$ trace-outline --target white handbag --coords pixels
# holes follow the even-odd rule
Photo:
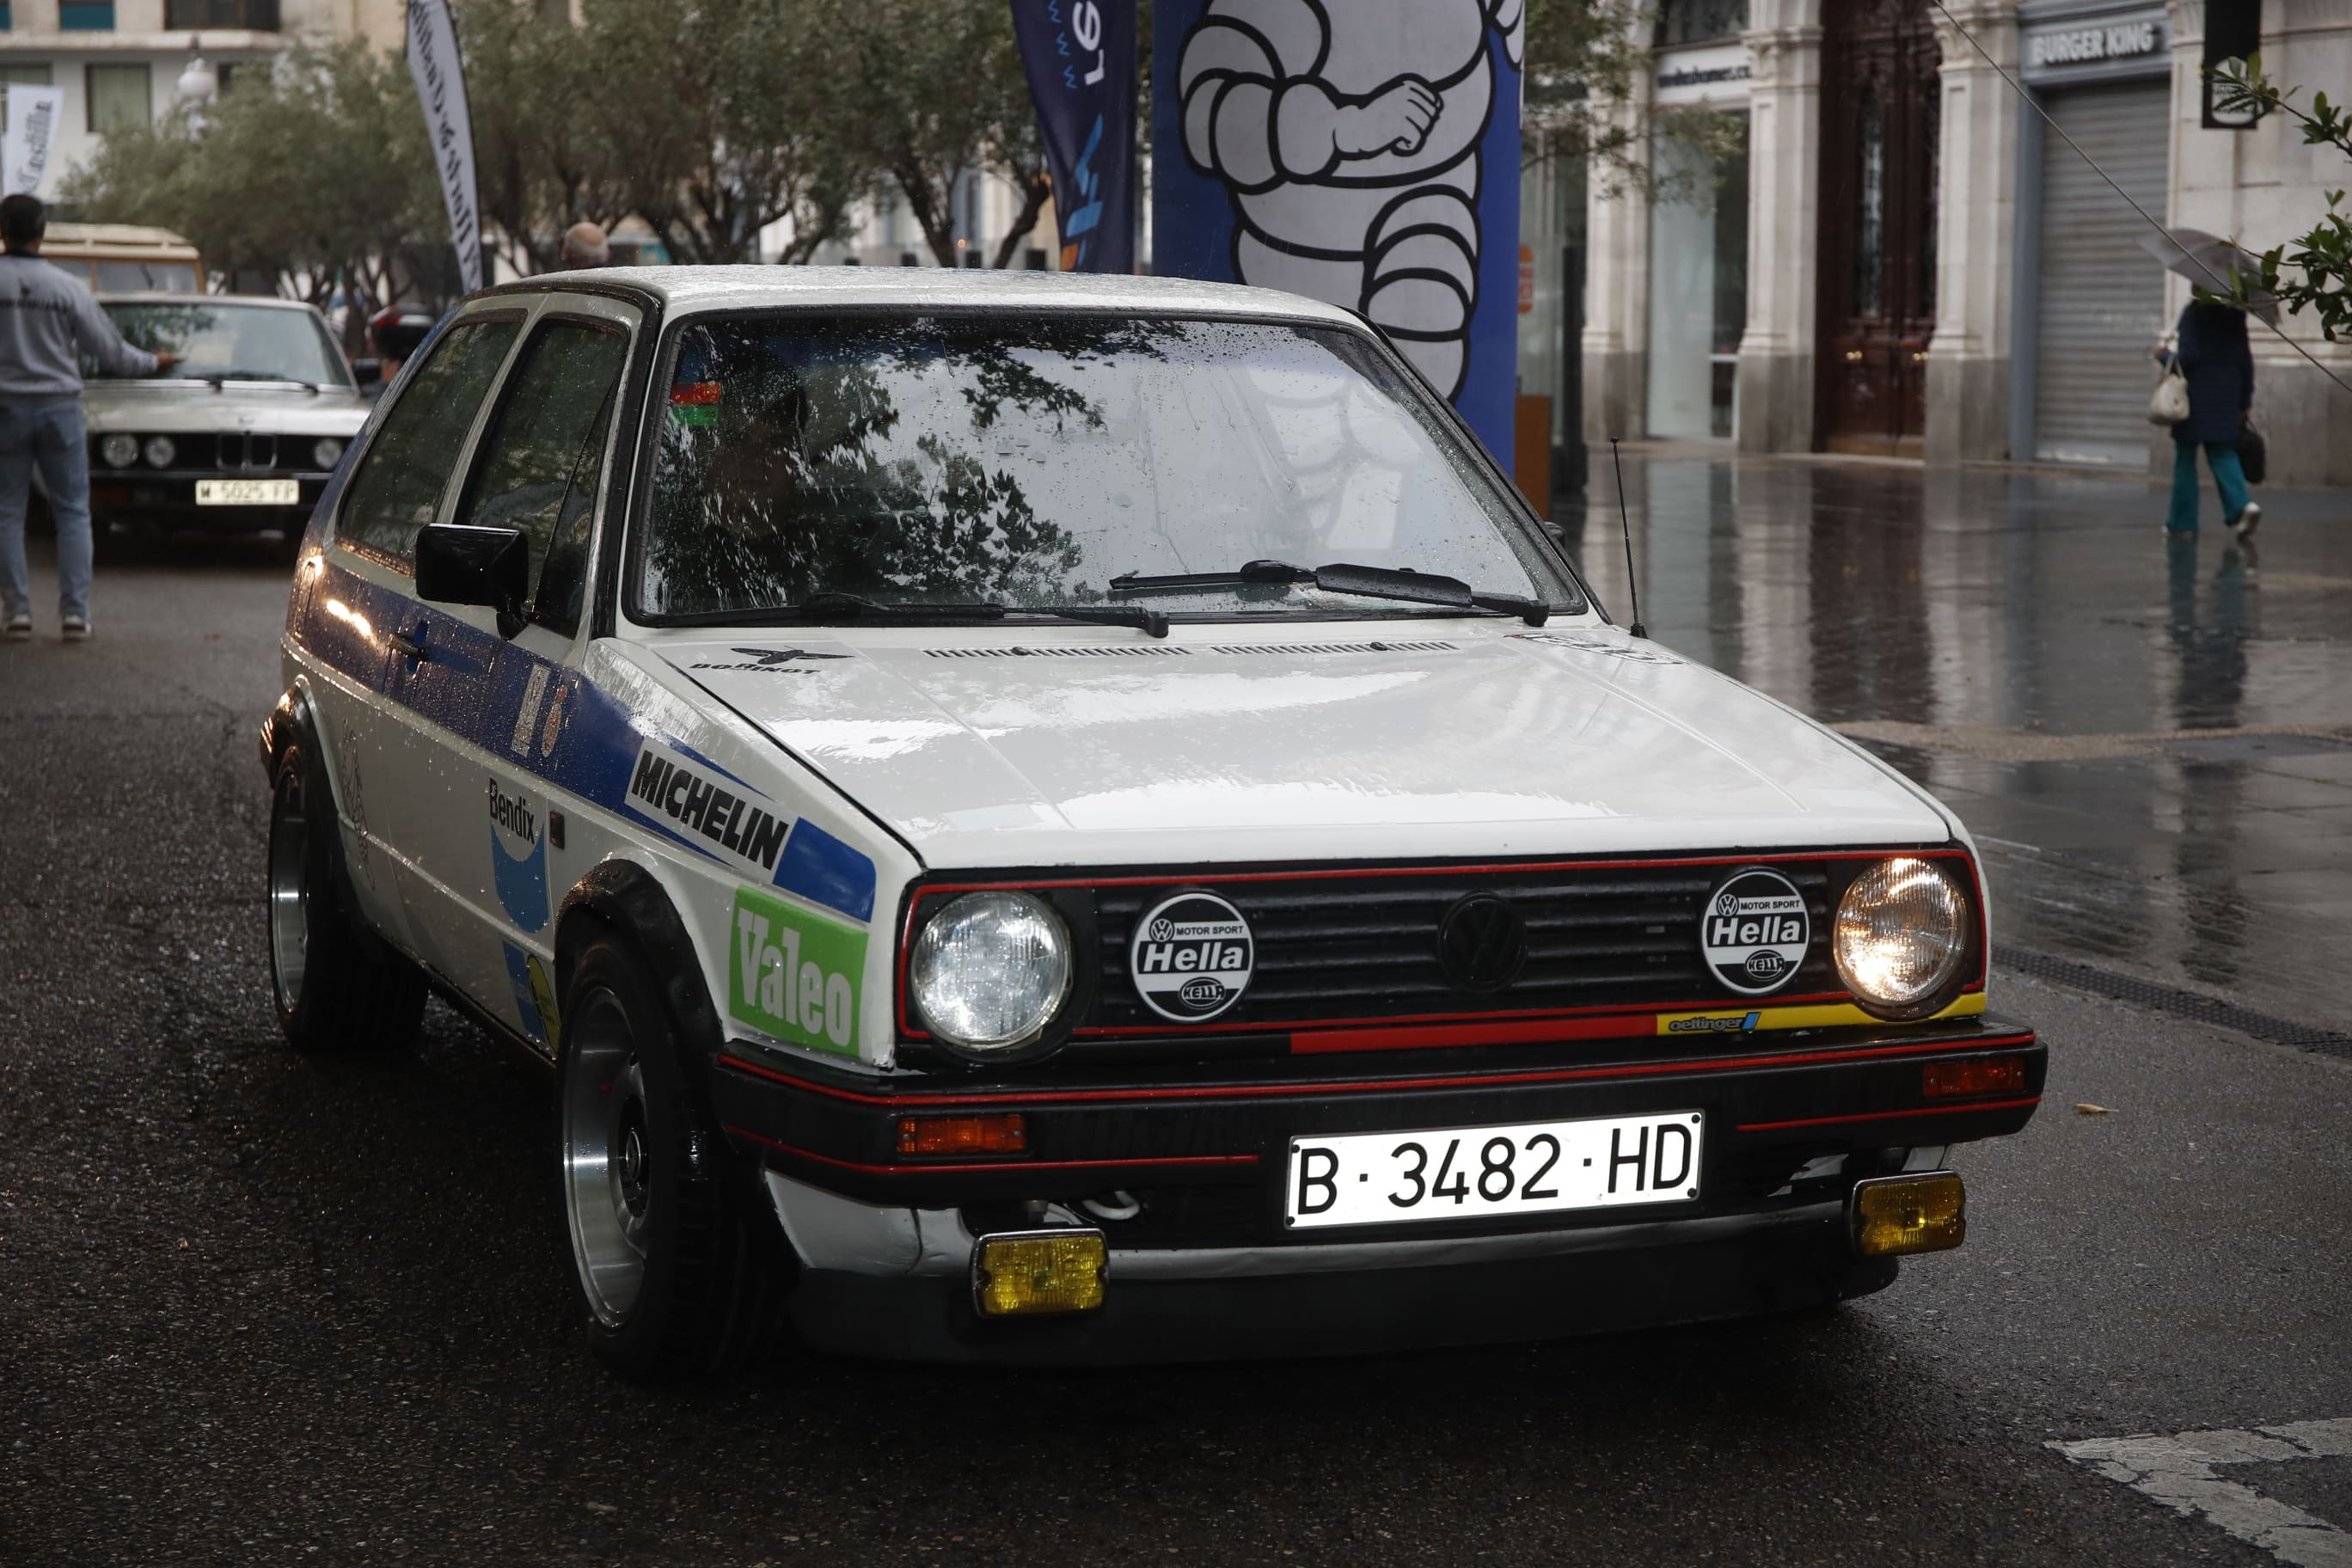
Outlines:
[[[2151,424],[2167,426],[2175,426],[2186,420],[2190,413],[2189,391],[2177,354],[2155,387],[2149,402],[2147,418]]]

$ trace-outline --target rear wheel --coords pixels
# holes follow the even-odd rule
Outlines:
[[[307,746],[299,740],[281,753],[275,770],[268,857],[268,931],[275,1006],[288,1041],[303,1053],[381,1050],[399,1047],[414,1037],[426,996],[424,975],[404,958],[373,952],[341,910],[333,890],[334,811]]]
[[[772,1218],[758,1210],[688,1080],[679,1037],[646,964],[631,946],[608,933],[589,942],[572,969],[560,1011],[559,1163],[569,1242],[597,1354],[633,1379],[663,1379],[737,1371],[771,1347],[779,1332],[783,1276],[781,1239]]]

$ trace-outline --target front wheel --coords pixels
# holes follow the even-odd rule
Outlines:
[[[771,1345],[779,1331],[782,1273],[781,1239],[772,1218],[756,1212],[717,1131],[701,1113],[687,1077],[680,1042],[647,967],[631,946],[607,934],[590,942],[572,968],[561,1007],[558,1156],[569,1241],[597,1353],[626,1376],[651,1381],[737,1370]]]
[[[426,984],[421,971],[397,955],[373,953],[351,924],[334,895],[331,870],[336,822],[332,803],[315,772],[309,747],[299,741],[286,747],[275,768],[268,856],[268,924],[273,996],[281,1027],[295,1048],[307,1054],[389,1049],[406,1043],[415,1033],[425,1000]]]

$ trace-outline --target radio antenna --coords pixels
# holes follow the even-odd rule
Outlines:
[[[1647,637],[1640,616],[1638,595],[1630,536],[1630,522],[1627,514],[1619,447],[1620,437],[1613,436],[1610,438],[1621,517],[1621,526],[1623,541],[1633,615],[1629,630],[1635,637]]]

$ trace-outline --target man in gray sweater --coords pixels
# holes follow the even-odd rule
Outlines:
[[[179,361],[176,355],[149,353],[127,343],[79,279],[37,258],[47,222],[42,202],[22,193],[0,198],[0,635],[21,641],[32,636],[30,585],[23,540],[32,472],[38,467],[56,526],[62,634],[68,642],[89,637],[92,549],[87,446],[78,351],[87,353],[108,373],[125,376],[150,376]]]

